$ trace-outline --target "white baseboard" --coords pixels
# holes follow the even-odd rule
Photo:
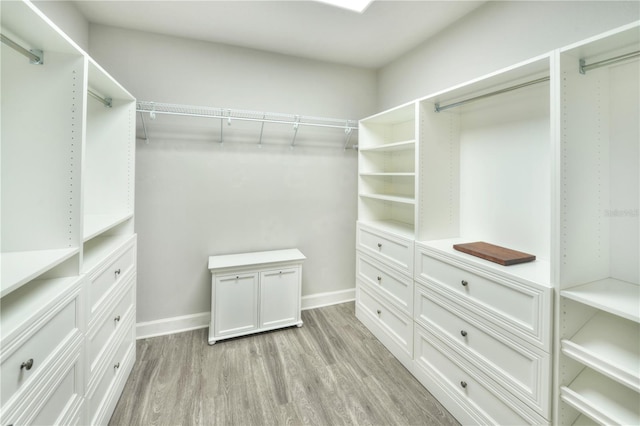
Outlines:
[[[355,288],[331,292],[318,293],[302,297],[301,306],[302,310],[312,309],[321,307],[348,302],[355,300]]]
[[[211,317],[209,312],[200,313],[145,322],[136,323],[136,338],[141,339],[183,332],[208,327]]]
[[[157,320],[145,322],[136,323],[136,339],[142,339],[160,336],[209,327],[210,317],[210,311],[200,313]],[[351,301],[355,300],[355,288],[331,292],[319,293],[303,296],[301,302],[301,309],[304,310],[317,308]]]

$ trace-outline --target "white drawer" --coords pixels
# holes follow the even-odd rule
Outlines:
[[[538,288],[502,278],[495,277],[489,278],[460,267],[454,266],[431,257],[423,252],[417,252],[416,276],[417,280],[449,298],[456,304],[461,304],[481,317],[534,344],[543,347],[546,351],[550,351],[551,290]]]
[[[1,400],[2,406],[22,387],[40,374],[40,370],[53,361],[69,339],[78,334],[81,327],[79,323],[79,298],[76,293],[76,296],[57,307],[55,311],[47,313],[33,320],[33,326],[26,332],[30,334],[24,341],[17,343],[15,347],[3,347],[2,360],[0,367],[1,387]]]
[[[507,335],[500,333],[484,324],[482,320],[466,314],[463,308],[453,305],[421,284],[416,284],[415,320],[427,329],[440,337],[451,349],[459,352],[462,356],[526,403],[544,417],[550,417],[550,402],[551,376],[550,355],[542,350],[530,344],[524,344]]]
[[[414,241],[397,236],[362,224],[358,224],[357,231],[357,246],[363,251],[388,264],[397,268],[406,273],[411,275],[413,271],[413,263]]]
[[[457,407],[447,407],[461,423],[473,423],[511,425],[538,424],[548,424],[547,420],[530,410],[514,397],[497,386],[489,377],[477,373],[472,367],[461,360],[459,355],[453,352],[436,337],[420,326],[416,324],[415,335],[415,362],[418,378],[428,377],[442,387],[447,394],[448,399],[455,401]]]
[[[136,244],[125,246],[122,250],[89,273],[90,282],[88,294],[91,315],[99,308],[101,303],[103,303],[106,296],[116,285],[121,280],[135,267]]]
[[[112,341],[125,322],[128,322],[129,317],[134,315],[135,309],[135,279],[136,275],[134,273],[127,281],[117,294],[114,300],[90,328],[87,337],[87,344],[90,373],[94,373],[98,359],[106,351],[108,343]]]
[[[413,320],[388,304],[379,299],[367,284],[359,282],[357,289],[357,303],[361,311],[366,315],[397,345],[408,355],[412,357],[413,351]],[[384,339],[380,339],[384,344]]]
[[[358,279],[367,283],[380,294],[382,298],[392,303],[403,312],[412,317],[413,309],[413,280],[410,278],[391,269],[370,257],[356,251],[356,271]]]
[[[95,425],[107,423],[112,413],[121,390],[117,388],[119,383],[122,387],[131,368],[132,361],[131,357],[135,357],[135,324],[132,320],[125,325],[126,329],[123,333],[118,335],[116,345],[116,350],[112,352],[106,362],[100,364],[99,379],[90,383],[87,399],[89,414],[90,424]]]

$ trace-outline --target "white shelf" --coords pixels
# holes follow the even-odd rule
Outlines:
[[[18,328],[35,312],[52,303],[61,295],[67,294],[67,290],[78,283],[81,279],[79,276],[59,278],[44,280],[35,280],[30,282],[28,286],[24,286],[7,296],[3,295],[1,302],[0,317],[2,325],[2,338],[4,339]]]
[[[403,141],[381,145],[373,147],[359,148],[360,152],[389,152],[409,150],[415,150],[415,140],[409,140],[407,141]]]
[[[90,271],[105,259],[109,257],[112,253],[116,251],[129,240],[135,239],[136,237],[128,234],[126,235],[102,236],[93,238],[84,244],[83,259],[81,271],[85,273]]]
[[[373,228],[379,229],[388,233],[395,234],[401,237],[413,240],[415,236],[415,230],[413,225],[408,224],[401,222],[390,220],[360,220],[359,223]]]
[[[379,177],[415,177],[415,173],[411,172],[364,172],[359,174],[361,175],[359,176],[368,177],[366,176]]]
[[[568,298],[638,323],[640,323],[640,287],[636,284],[626,282],[611,278],[607,278],[578,286],[572,288],[561,292],[561,296]]]
[[[605,375],[631,388],[640,393],[640,326],[636,323],[625,320],[611,314],[599,312],[572,337],[561,341],[562,350],[564,354]]]
[[[64,249],[58,249],[14,252],[2,253],[0,259],[0,265],[2,266],[0,296],[3,297],[45,272],[63,262],[79,252],[79,248],[66,248]]]
[[[531,285],[541,286],[547,288],[552,287],[550,278],[551,274],[551,269],[550,262],[546,260],[538,258],[535,261],[507,266],[503,266],[499,264],[468,254],[458,251],[453,248],[454,244],[472,242],[462,238],[453,238],[438,240],[416,242],[418,244],[437,252],[449,259],[460,261],[473,266],[481,268],[491,273],[501,275],[509,278],[516,279]]]
[[[101,234],[133,217],[133,213],[125,213],[123,214],[87,214],[84,218],[84,224],[83,241],[87,241]]]
[[[407,204],[411,205],[415,205],[415,198],[401,196],[381,194],[360,194],[360,196],[368,198],[397,203]]]
[[[632,390],[607,378],[586,367],[570,385],[561,387],[561,399],[574,408],[588,417],[601,424],[634,425],[640,424],[640,396]]]

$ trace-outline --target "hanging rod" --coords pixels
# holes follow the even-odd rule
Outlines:
[[[33,50],[28,50],[24,48],[3,34],[0,35],[1,42],[12,48],[29,59],[31,64],[43,65],[43,54],[42,50],[32,49]]]
[[[640,56],[640,51],[636,51],[618,56],[590,64],[587,65],[585,60],[581,59],[579,62],[579,70],[580,74],[586,74],[587,71],[605,66],[611,65],[620,62]]]
[[[442,106],[438,103],[435,104],[435,112],[440,112],[445,110],[463,105],[468,103],[482,99],[516,90],[522,88],[541,83],[549,81],[550,77],[547,76],[534,80],[516,85],[478,96],[464,100],[460,101],[447,105]]]
[[[355,120],[334,119],[276,113],[263,112],[217,108],[183,105],[161,103],[157,103],[146,101],[137,101],[137,112],[146,112],[160,114],[221,119],[230,122],[234,120],[265,123],[282,124],[330,128],[358,130],[357,126],[353,126],[343,123],[349,123]]]
[[[86,90],[90,96],[91,96],[106,106],[106,107],[111,108],[112,106],[112,98],[108,97],[103,97],[99,95],[90,89]]]

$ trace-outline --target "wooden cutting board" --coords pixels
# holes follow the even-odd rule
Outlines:
[[[452,246],[456,250],[478,257],[506,266],[533,261],[537,258],[533,255],[498,246],[484,242],[474,242],[472,243],[456,244]]]

